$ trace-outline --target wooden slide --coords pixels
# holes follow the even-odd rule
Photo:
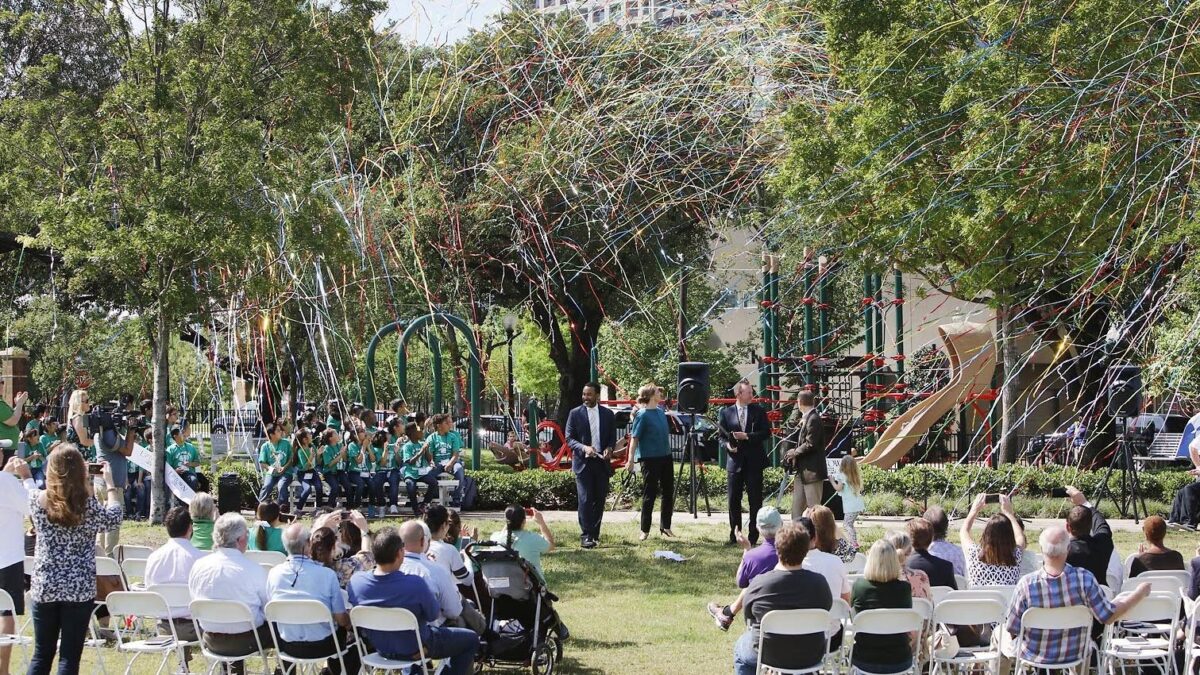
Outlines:
[[[985,325],[965,322],[939,326],[938,330],[949,358],[951,375],[950,383],[918,403],[892,421],[871,450],[861,461],[883,468],[893,467],[940,418],[973,393],[979,393],[989,388],[996,361],[996,354],[992,335]]]

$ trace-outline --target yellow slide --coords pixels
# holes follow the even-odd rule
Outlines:
[[[940,418],[973,393],[982,392],[989,387],[995,366],[996,354],[992,335],[985,325],[966,322],[939,326],[938,330],[949,357],[951,376],[949,384],[918,403],[892,421],[862,461],[883,468],[893,467]]]

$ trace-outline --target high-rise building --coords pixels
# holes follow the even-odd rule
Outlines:
[[[700,19],[725,17],[735,12],[738,4],[735,0],[527,0],[536,11],[547,13],[570,12],[578,15],[590,26],[612,23],[627,25],[637,25],[651,22],[663,26],[679,24]]]

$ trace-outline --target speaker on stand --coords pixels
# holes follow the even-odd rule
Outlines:
[[[1117,446],[1094,501],[1096,509],[1105,496],[1110,497],[1122,516],[1139,521],[1139,501],[1142,515],[1148,514],[1132,452],[1133,436],[1133,422],[1141,412],[1142,402],[1142,383],[1140,366],[1121,364],[1108,367],[1106,375],[1107,412],[1117,420],[1121,420],[1122,431],[1117,437]],[[1123,470],[1119,481],[1119,494],[1113,494],[1109,480],[1115,468]]]
[[[703,491],[707,514],[711,516],[711,507],[709,503],[707,492],[701,489],[697,468],[700,460],[698,456],[701,444],[696,429],[696,416],[707,412],[710,394],[709,375],[709,364],[701,362],[680,362],[678,366],[677,406],[679,413],[690,415],[690,424],[686,432],[684,458],[690,468],[689,479],[689,510],[694,518],[698,518],[698,496]],[[676,485],[681,483],[684,464],[680,463]],[[704,471],[701,465],[700,474]]]

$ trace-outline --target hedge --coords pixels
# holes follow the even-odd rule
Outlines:
[[[910,512],[914,503],[931,500],[960,502],[965,509],[972,494],[1016,491],[1023,498],[1052,498],[1052,490],[1067,484],[1074,485],[1090,496],[1095,496],[1106,470],[1086,471],[1070,467],[1009,465],[998,469],[980,466],[933,467],[922,465],[910,465],[896,470],[884,470],[869,466],[863,466],[864,492],[869,500],[873,497],[880,499],[881,516]],[[542,509],[575,509],[577,504],[574,474],[570,471],[525,470],[521,471],[487,469],[467,472],[478,483],[478,499],[474,508],[484,510],[500,510],[512,503],[535,506]],[[1139,471],[1143,495],[1149,500],[1168,503],[1177,491],[1195,479],[1184,470]],[[259,478],[253,464],[226,458],[217,465],[217,476],[231,471],[240,477],[243,506],[252,509],[257,503]],[[640,498],[642,483],[640,473],[630,477],[621,469],[612,479],[609,506],[615,497],[625,507],[632,506]],[[701,473],[701,496],[707,494],[714,509],[724,510],[726,473],[722,468],[707,466]],[[769,467],[764,473],[764,495],[769,503],[784,478],[784,470]],[[687,466],[681,480],[677,482],[677,510],[686,508]],[[1122,471],[1113,471],[1109,483],[1115,493],[1119,489]],[[1033,511],[1053,510],[1053,505],[1046,501]],[[216,482],[205,466],[200,471],[209,477],[215,492]],[[901,501],[909,501],[908,506],[900,507]]]

